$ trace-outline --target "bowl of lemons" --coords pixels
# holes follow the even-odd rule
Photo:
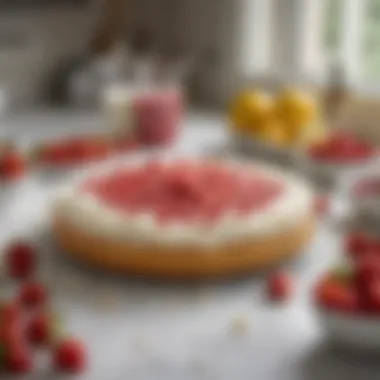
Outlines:
[[[311,145],[325,138],[326,130],[320,116],[317,99],[307,92],[296,88],[287,88],[277,94],[272,95],[261,90],[249,90],[243,91],[235,96],[229,109],[229,127],[236,143],[244,152],[259,156],[265,159],[272,158],[283,163],[288,162],[296,157],[298,153],[305,151]]]

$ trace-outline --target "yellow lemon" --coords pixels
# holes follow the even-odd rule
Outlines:
[[[274,102],[271,96],[261,91],[246,91],[237,96],[232,103],[230,111],[230,119],[232,127],[239,131],[253,131],[257,129],[264,120],[266,120],[272,116],[274,112]]]
[[[272,120],[267,123],[264,123],[261,128],[256,135],[258,139],[269,144],[277,146],[284,146],[288,145],[289,141],[289,136],[286,128],[283,123],[277,120]]]
[[[308,125],[314,122],[317,114],[317,106],[316,101],[310,94],[294,89],[287,89],[277,98],[277,113],[280,118],[294,129],[297,128],[302,129],[309,126]]]

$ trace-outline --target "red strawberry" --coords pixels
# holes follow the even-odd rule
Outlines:
[[[47,144],[39,148],[38,155],[38,159],[43,162],[47,164],[61,164],[65,161],[67,154],[67,153],[61,146],[54,144]]]
[[[353,312],[357,310],[359,306],[359,302],[358,295],[356,291],[353,287],[347,284],[328,277],[323,279],[319,283],[316,288],[315,293],[316,300],[319,305],[328,309],[344,312]]]
[[[14,322],[7,325],[3,325],[0,329],[0,344],[4,344],[7,347],[14,346],[18,346],[23,343],[24,336],[24,332],[22,328],[22,324],[17,322]]]
[[[26,346],[22,345],[17,346],[10,346],[7,351],[5,355],[5,366],[6,370],[13,374],[23,375],[31,372],[33,368],[33,358],[31,353]]]
[[[6,263],[9,275],[14,278],[24,278],[30,275],[34,272],[36,264],[36,254],[35,250],[29,243],[20,241],[12,244],[7,248],[6,253]]]
[[[359,292],[367,288],[367,287],[372,281],[380,279],[380,257],[369,256],[361,259],[356,262],[354,269],[354,283]]]
[[[10,150],[12,151],[6,151],[0,159],[0,174],[3,178],[8,179],[17,179],[21,177],[25,173],[26,169],[26,164],[24,159],[21,154],[16,151]]]
[[[54,340],[55,336],[55,322],[53,318],[50,314],[42,312],[42,313],[36,315],[32,317],[32,318],[28,323],[26,327],[26,334],[28,342],[37,345],[45,345],[50,343]]]
[[[22,305],[28,307],[37,307],[45,305],[48,299],[48,293],[45,285],[39,282],[35,281],[36,282],[30,282],[26,283],[21,287],[19,295],[19,299]]]
[[[367,235],[360,233],[356,233],[354,232],[347,235],[345,242],[345,247],[346,251],[352,255],[352,257],[357,257],[366,252],[373,251],[377,246],[376,242]]]
[[[369,311],[373,313],[380,314],[380,279],[376,279],[378,280],[374,280],[367,284],[367,288],[363,292],[362,296],[363,300],[362,300],[364,308]]]
[[[18,323],[20,321],[21,315],[21,311],[18,304],[15,302],[6,302],[2,304],[0,304],[0,326],[8,326],[14,323]]]
[[[293,281],[291,277],[287,273],[283,272],[277,272],[269,277],[267,281],[267,292],[270,299],[280,301],[284,301],[290,298],[293,292]]]
[[[84,371],[87,365],[87,354],[86,349],[82,342],[78,340],[74,339],[68,339],[59,343],[55,350],[53,354],[53,360],[55,368],[59,371],[65,373],[79,373]]]

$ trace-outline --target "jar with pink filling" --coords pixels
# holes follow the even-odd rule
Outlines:
[[[183,113],[183,100],[181,88],[176,86],[154,86],[143,90],[136,94],[134,101],[135,131],[138,139],[141,143],[151,145],[167,145],[173,142],[179,134],[181,121]]]

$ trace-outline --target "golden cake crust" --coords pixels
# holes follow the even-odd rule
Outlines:
[[[150,243],[140,244],[103,237],[87,232],[72,225],[58,215],[53,218],[53,233],[61,247],[72,256],[82,261],[113,271],[133,275],[138,275],[162,278],[192,279],[225,276],[232,276],[247,273],[272,265],[281,260],[300,254],[305,245],[309,242],[315,232],[315,219],[314,214],[299,221],[292,227],[280,232],[244,240],[207,247],[176,244],[154,244]]]

